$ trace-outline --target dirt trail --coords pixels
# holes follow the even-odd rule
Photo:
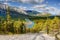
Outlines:
[[[42,34],[36,33],[38,34],[27,34],[15,35],[0,35],[0,40],[55,40],[55,38],[50,36],[46,34]]]

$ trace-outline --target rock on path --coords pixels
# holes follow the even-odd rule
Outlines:
[[[55,40],[55,37],[52,37],[46,34],[40,34],[42,35],[38,35],[35,40]]]

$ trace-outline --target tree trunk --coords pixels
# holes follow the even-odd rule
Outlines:
[[[60,40],[57,36],[59,33],[55,34],[55,40]]]

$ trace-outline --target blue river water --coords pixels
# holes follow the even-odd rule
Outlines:
[[[28,19],[25,19],[28,25],[27,26],[28,28],[32,28],[34,26],[34,22]]]

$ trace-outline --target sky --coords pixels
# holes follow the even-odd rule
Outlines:
[[[0,0],[0,2],[4,4],[8,4],[10,6],[17,7],[21,8],[25,10],[35,10],[41,12],[46,12],[50,13],[54,15],[57,14],[55,15],[60,15],[60,0]],[[6,2],[7,1],[9,2]]]

